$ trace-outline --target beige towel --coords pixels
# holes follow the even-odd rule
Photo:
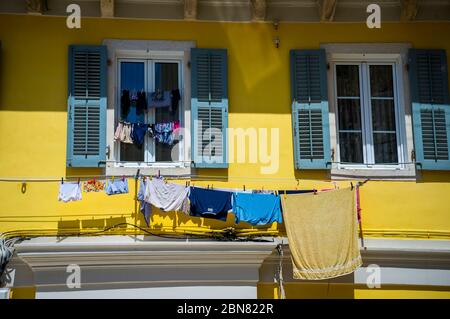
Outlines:
[[[349,274],[362,265],[358,242],[358,229],[355,199],[355,192],[349,188],[316,193],[281,195],[284,220],[289,241],[289,245],[292,257],[294,279],[322,280]]]

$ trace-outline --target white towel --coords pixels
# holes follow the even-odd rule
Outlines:
[[[67,202],[72,201],[77,201],[82,199],[81,184],[79,183],[71,183],[65,182],[67,183],[62,183],[60,184],[60,188],[58,198],[59,201]]]
[[[153,178],[152,180],[147,182],[146,185],[144,197],[144,201],[151,204],[156,207],[165,211],[182,211],[187,214],[188,212],[188,200],[189,188],[181,185],[171,183],[167,183],[162,180],[157,178]]]

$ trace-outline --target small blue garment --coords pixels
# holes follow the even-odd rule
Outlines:
[[[152,211],[151,206],[152,205],[144,201],[146,183],[141,178],[140,182],[139,189],[137,196],[137,198],[140,203],[140,210],[143,215],[147,225],[147,227],[149,227],[150,215]]]
[[[190,215],[200,217],[217,219],[221,220],[226,221],[228,212],[232,207],[232,201],[231,203],[232,193],[230,192],[199,188],[195,187],[191,187],[189,196],[190,202]]]
[[[128,179],[117,179],[115,180],[107,180],[106,183],[106,187],[105,191],[107,195],[122,194],[128,193]]]
[[[131,137],[135,145],[140,146],[144,143],[145,134],[146,134],[148,127],[148,125],[140,123],[134,123],[132,126],[132,130]]]
[[[282,223],[281,204],[279,196],[272,194],[264,194],[256,193],[252,194],[246,193],[233,193],[233,212],[235,215],[236,224],[242,221],[255,225],[263,225],[270,224],[274,222]]]

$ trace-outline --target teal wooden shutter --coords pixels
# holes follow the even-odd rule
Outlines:
[[[192,159],[194,167],[203,168],[228,168],[227,136],[228,116],[227,53],[227,49],[201,49],[193,48],[191,51],[191,102],[192,152]]]
[[[421,169],[432,170],[450,170],[450,157],[449,153],[450,147],[450,111],[448,85],[448,75],[446,55],[445,50],[410,49],[409,54],[409,68],[410,86],[412,101],[413,124],[416,162],[421,164]]]
[[[293,136],[295,167],[297,169],[326,169],[330,161],[330,146],[328,109],[327,86],[327,72],[325,51],[321,49],[319,50],[291,50],[290,54],[291,72],[292,118],[293,126]]]
[[[67,157],[66,164],[70,167],[95,167],[104,166],[106,158],[105,146],[106,144],[106,79],[107,55],[105,46],[90,46],[70,45],[69,50],[68,120],[67,137]]]

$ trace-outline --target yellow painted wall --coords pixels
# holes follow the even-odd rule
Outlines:
[[[100,174],[100,170],[78,169],[66,169],[67,52],[69,44],[100,44],[104,38],[127,39],[179,40],[195,40],[198,47],[227,48],[229,57],[229,127],[275,127],[280,129],[280,170],[270,181],[258,179],[268,177],[260,174],[260,166],[255,164],[231,164],[226,172],[229,182],[213,182],[214,187],[238,187],[274,189],[296,188],[295,178],[300,179],[299,188],[330,186],[329,182],[319,182],[325,178],[325,172],[294,172],[290,106],[289,50],[295,48],[318,48],[320,43],[342,42],[410,42],[417,48],[445,48],[450,55],[450,23],[411,23],[407,24],[383,23],[381,30],[370,30],[364,24],[350,23],[317,24],[281,24],[278,33],[282,46],[277,50],[272,42],[275,31],[270,23],[222,23],[130,20],[122,19],[82,19],[82,28],[78,30],[66,29],[64,17],[45,17],[10,15],[0,15],[0,39],[2,43],[0,81],[0,177],[59,177],[73,175]],[[16,182],[0,182],[0,231],[44,232],[53,233],[65,230],[95,230],[124,221],[144,225],[142,217],[134,214],[134,184],[130,181],[130,194],[109,197],[102,193],[83,194],[83,201],[65,204],[57,202],[58,183],[27,183],[26,193],[21,193],[21,184]],[[363,225],[366,235],[381,236],[385,233],[391,236],[405,235],[405,231],[411,236],[450,238],[450,172],[424,172],[422,181],[416,182],[369,182],[362,189]],[[172,213],[155,213],[152,218],[152,226],[156,228],[188,230],[198,230],[199,226],[209,229],[220,229],[234,224],[230,215],[227,223],[188,217]],[[223,172],[202,170],[203,174],[215,175]],[[206,185],[212,182],[204,181],[196,184]],[[314,181],[302,181],[303,177]],[[346,182],[340,186],[350,185]]]
[[[384,285],[380,288],[376,288],[370,289],[359,285],[347,284],[338,284],[316,283],[304,284],[290,283],[284,285],[285,295],[285,299],[450,299],[450,287],[428,286],[410,286]],[[258,298],[263,299],[279,299],[280,295],[278,286],[271,284],[258,284]]]

